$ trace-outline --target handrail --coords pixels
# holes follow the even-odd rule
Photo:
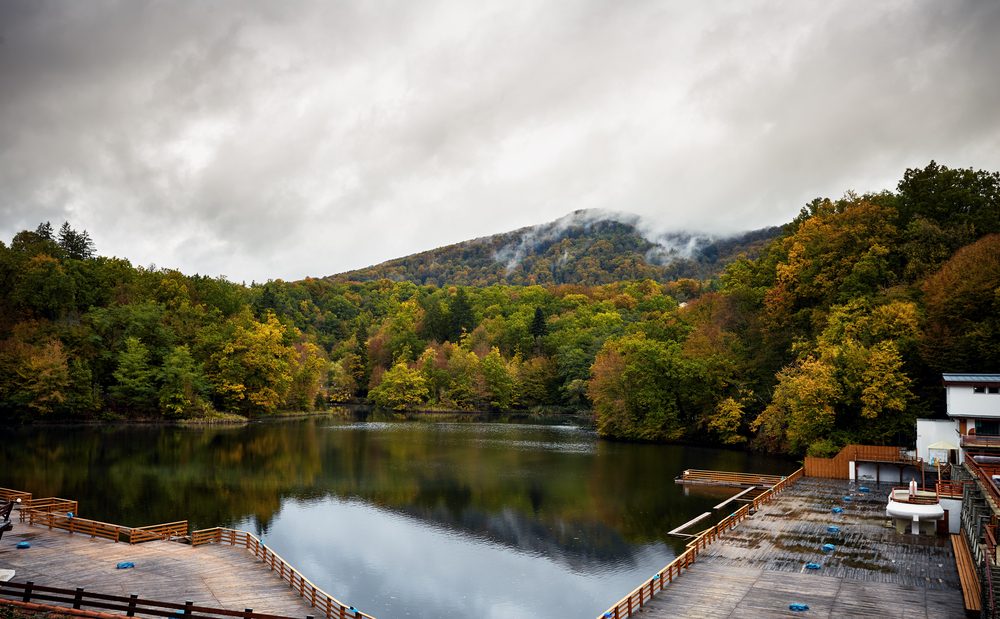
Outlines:
[[[21,511],[31,509],[43,512],[51,512],[76,513],[78,510],[78,502],[74,500],[66,499],[55,497],[48,497],[34,499],[30,498],[22,500]]]
[[[966,482],[954,480],[946,480],[944,481],[938,481],[936,485],[936,490],[939,497],[952,498],[961,498],[963,495],[963,489]]]
[[[918,487],[915,494],[910,495],[910,487],[893,487],[889,494],[890,499],[895,502],[922,505],[931,505],[939,503],[940,499],[937,488]],[[901,497],[896,495],[898,491],[906,494]]]
[[[977,477],[981,484],[997,506],[1000,506],[1000,491],[993,482],[991,478],[984,469],[982,465],[975,461],[973,457],[965,457],[965,466]]]
[[[786,477],[712,527],[704,531],[687,544],[686,550],[675,558],[672,562],[660,570],[648,581],[640,585],[600,615],[597,619],[622,619],[630,617],[641,609],[657,592],[661,591],[694,562],[698,554],[724,533],[733,528],[761,506],[775,499],[777,495],[804,475],[804,469],[800,468]]]
[[[130,543],[135,543],[160,539],[168,541],[174,538],[188,537],[189,525],[187,520],[176,522],[145,526],[131,529],[129,539]]]
[[[63,530],[73,533],[79,533],[88,534],[92,537],[99,537],[119,542],[122,534],[131,534],[131,528],[118,525],[50,512],[40,511],[30,509],[21,511],[21,520],[27,519],[28,524],[33,526],[37,524],[47,526],[50,530],[54,528]]]
[[[960,440],[960,447],[1000,447],[1000,436],[992,435],[961,435]]]
[[[12,499],[16,499],[20,498],[23,502],[31,499],[33,493],[5,488],[0,488],[0,500],[5,501]]]
[[[274,571],[306,600],[313,607],[323,612],[328,619],[374,619],[373,617],[341,602],[312,583],[280,556],[275,553],[252,534],[246,531],[217,527],[217,528],[195,531],[191,533],[192,546],[210,543],[227,543],[233,546],[243,546],[272,570]]]
[[[31,581],[24,583],[0,582],[0,596],[15,598],[22,603],[30,603],[36,601],[72,605],[72,609],[78,610],[86,607],[125,613],[130,617],[138,614],[147,616],[192,619],[211,619],[219,617],[238,617],[244,619],[296,619],[285,616],[200,606],[196,606],[190,601],[182,603],[147,600],[134,595],[126,597],[87,592],[82,587],[74,590],[38,585]],[[70,611],[59,606],[59,611]]]

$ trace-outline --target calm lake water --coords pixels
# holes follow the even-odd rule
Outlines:
[[[559,618],[594,617],[672,559],[684,543],[665,533],[715,505],[727,494],[687,494],[672,479],[687,467],[787,474],[797,468],[793,462],[732,451],[676,446],[600,442],[590,430],[572,426],[480,423],[346,421],[332,417],[214,428],[144,426],[5,429],[0,446],[0,486],[79,500],[82,517],[134,526],[188,519],[194,528],[225,526],[250,530],[330,594],[381,619],[398,617]]]

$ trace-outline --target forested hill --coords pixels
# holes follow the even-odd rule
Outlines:
[[[780,234],[780,228],[770,227],[725,238],[718,238],[681,232],[657,236],[652,240],[640,231],[638,216],[585,210],[572,213],[556,221],[434,249],[329,277],[333,281],[371,281],[381,279],[408,281],[422,285],[455,285],[482,286],[495,284],[530,285],[572,284],[599,285],[622,281],[648,279],[664,282],[685,278],[708,279],[718,274],[739,255],[756,255],[764,245]]]
[[[0,421],[205,418],[223,413],[257,417],[363,400],[387,409],[507,410],[591,409],[600,436],[657,441],[678,439],[751,445],[777,452],[828,456],[846,443],[903,444],[913,439],[915,417],[943,412],[941,372],[1000,372],[1000,173],[950,168],[933,163],[905,171],[896,191],[814,200],[754,257],[734,259],[716,279],[666,281],[628,279],[606,284],[438,286],[386,279],[364,282],[323,279],[245,285],[166,269],[135,267],[126,260],[101,256],[87,232],[41,224],[0,243]],[[527,232],[520,232],[480,253],[514,258]],[[590,232],[604,228],[626,235],[626,224],[591,223]],[[552,245],[574,240],[573,232],[562,231]],[[650,250],[634,239],[634,256]]]

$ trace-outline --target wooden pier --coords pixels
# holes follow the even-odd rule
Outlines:
[[[771,488],[783,480],[786,476],[748,473],[692,469],[686,469],[674,481],[679,484],[717,486],[746,488],[755,487]]]
[[[329,619],[374,619],[368,615],[342,603],[320,589],[249,532],[218,528],[189,533],[187,520],[138,528],[80,518],[75,512],[78,503],[64,499],[33,499],[29,493],[0,488],[0,497],[20,498],[24,507],[20,511],[21,524],[5,534],[0,551],[0,566],[17,571],[14,580],[22,589],[0,587],[0,603],[12,597],[21,599],[24,584],[31,580],[39,591],[51,588],[41,599],[57,600],[59,607],[67,604],[55,589],[69,590],[69,603],[79,609],[79,595],[75,604],[71,593],[82,589],[91,608],[110,608],[100,603],[120,604],[119,598],[133,596],[141,598],[136,614],[171,616],[162,606],[201,607],[194,616],[209,616],[203,611],[212,608],[233,612],[247,619],[279,619],[283,617],[325,617]],[[118,563],[134,563],[134,568],[118,569]],[[25,542],[31,547],[18,549],[19,542]],[[145,612],[141,601],[147,601]]]
[[[647,619],[683,617],[908,617],[965,617],[963,598],[949,538],[897,534],[884,515],[890,485],[874,486],[866,493],[846,481],[805,478],[786,488],[778,500],[756,504],[756,513],[723,530],[690,557],[690,550],[679,557],[682,569],[671,569],[667,586],[660,586],[658,578],[643,585],[644,595],[625,599],[610,610],[608,617],[623,618],[639,612]],[[808,604],[807,613],[791,611],[790,604]],[[821,548],[827,543],[835,545],[830,553]],[[815,563],[820,569],[805,569],[808,563]],[[842,507],[843,513],[833,513],[832,507]]]

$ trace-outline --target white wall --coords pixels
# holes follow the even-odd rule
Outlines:
[[[944,440],[958,448],[960,441],[958,425],[958,420],[945,420],[917,419],[917,430],[916,447],[917,457],[921,458],[929,464],[932,459],[927,446]],[[935,451],[935,455],[944,455],[939,451]]]
[[[947,411],[949,415],[988,417],[1000,418],[1000,394],[974,393],[973,386],[948,386],[946,390],[947,398]]]
[[[956,534],[960,532],[960,521],[962,500],[956,499],[940,498],[940,501],[943,509],[947,510],[947,514],[949,523],[949,533]]]

